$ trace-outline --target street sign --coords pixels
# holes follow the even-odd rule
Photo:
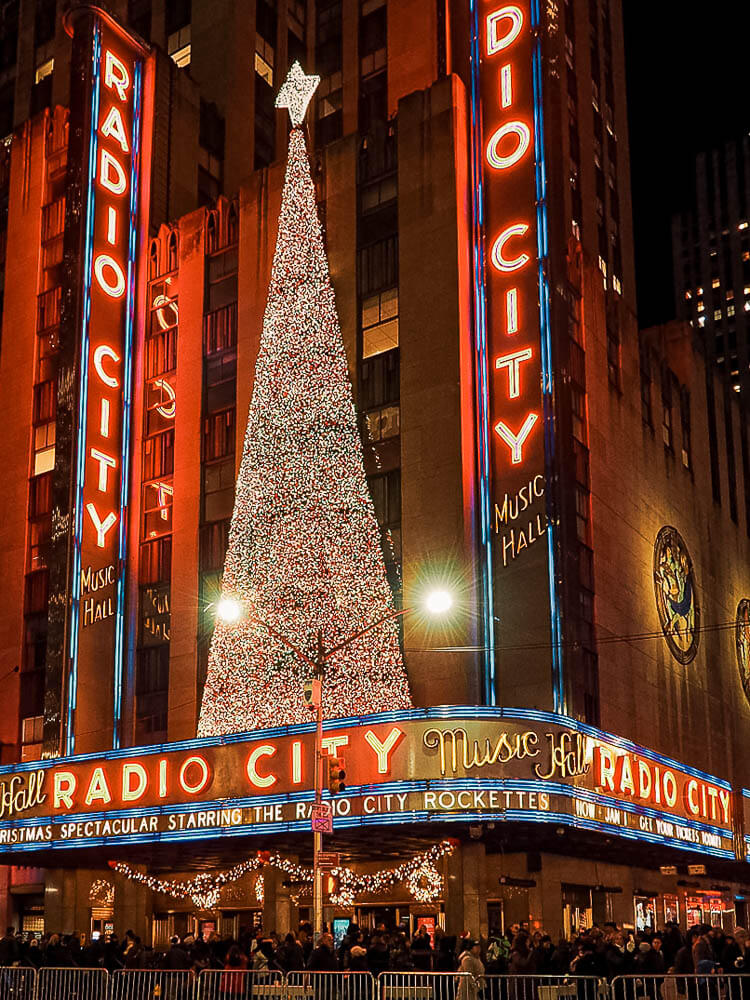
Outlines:
[[[340,854],[337,852],[325,852],[319,851],[317,855],[317,863],[319,868],[330,870],[339,866],[340,862]]]
[[[333,833],[333,818],[331,814],[326,816],[313,816],[311,820],[311,828],[314,833],[329,834]]]
[[[332,807],[330,802],[326,801],[320,801],[322,802],[312,804],[311,809],[311,816],[314,818],[328,817],[332,815]]]

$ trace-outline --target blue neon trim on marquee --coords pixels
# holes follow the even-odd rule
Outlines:
[[[74,754],[75,738],[73,719],[77,701],[80,592],[81,584],[81,555],[85,469],[85,451],[87,423],[89,329],[91,306],[91,284],[94,218],[94,184],[96,169],[97,130],[100,96],[100,71],[101,29],[96,21],[93,32],[92,55],[92,91],[86,207],[84,255],[84,279],[81,335],[79,409],[76,466],[75,512],[74,523],[70,643],[69,647],[70,665],[68,676],[65,744],[66,754]]]
[[[122,703],[122,686],[124,643],[128,507],[132,386],[133,324],[134,326],[138,190],[140,158],[140,131],[142,63],[137,59],[135,63],[133,86],[133,123],[131,141],[131,158],[127,292],[125,336],[123,366],[123,400],[119,531],[118,557],[119,561],[116,594],[116,604],[113,709],[113,748],[119,747]]]
[[[618,748],[677,770],[731,791],[731,784],[727,781],[680,762],[623,738],[560,714],[534,709],[502,708],[486,706],[437,706],[428,708],[392,711],[363,716],[324,720],[323,727],[326,732],[350,727],[392,722],[463,719],[499,721],[530,720],[562,726],[609,743]],[[187,751],[299,734],[315,732],[315,723],[306,723],[215,737],[203,737],[171,743],[132,747],[123,747],[106,751],[60,757],[49,761],[31,761],[0,765],[0,774],[15,773],[84,762],[88,760],[114,760],[170,752]],[[750,798],[750,790],[743,790],[743,794]]]
[[[484,697],[487,704],[496,705],[495,666],[494,592],[491,529],[491,516],[488,359],[484,278],[485,270],[484,229],[484,211],[480,77],[480,39],[478,5],[477,0],[470,0],[470,34],[472,153],[471,165],[472,179],[473,240],[474,335],[478,445],[478,472],[481,594],[483,607],[482,630],[484,641]]]

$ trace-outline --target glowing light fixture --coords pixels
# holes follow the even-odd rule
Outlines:
[[[451,593],[446,590],[435,590],[428,594],[425,601],[426,610],[433,615],[441,615],[447,613],[452,607],[454,602]]]
[[[233,598],[226,597],[219,600],[216,609],[216,616],[224,622],[228,624],[236,623],[242,617],[242,606],[241,602]]]

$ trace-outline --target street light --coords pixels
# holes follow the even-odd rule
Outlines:
[[[329,649],[323,647],[322,631],[318,631],[315,654],[312,658],[267,622],[245,612],[244,604],[233,598],[224,596],[216,605],[216,615],[227,624],[235,624],[242,618],[265,629],[268,633],[290,649],[301,661],[311,668],[317,689],[314,696],[316,701],[315,794],[315,806],[320,807],[322,803],[323,771],[324,755],[322,751],[323,713],[322,682],[326,663],[335,655],[369,632],[387,621],[401,617],[417,609],[410,607],[388,613]],[[322,833],[314,830],[313,859],[313,886],[314,934],[316,942],[322,932],[322,873],[318,864],[318,857],[322,847]],[[438,616],[448,612],[453,605],[453,597],[447,590],[439,589],[429,593],[424,600],[424,607],[431,615]]]

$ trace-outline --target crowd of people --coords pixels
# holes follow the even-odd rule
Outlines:
[[[367,932],[352,924],[338,943],[330,933],[324,933],[315,944],[311,926],[303,922],[296,933],[278,934],[243,928],[238,938],[223,938],[213,931],[206,937],[173,937],[167,949],[153,949],[129,929],[121,940],[115,933],[92,940],[77,932],[28,938],[9,927],[0,941],[0,966],[104,968],[111,972],[121,969],[222,970],[233,972],[276,970],[284,974],[302,971],[388,972],[468,972],[477,982],[486,975],[561,976],[584,976],[610,980],[627,974],[648,977],[717,973],[750,975],[747,931],[737,926],[731,934],[717,926],[697,925],[684,934],[674,922],[657,933],[631,933],[613,923],[592,927],[574,939],[553,941],[547,933],[516,924],[506,933],[494,931],[480,941],[466,934],[459,937],[447,935],[438,926],[432,936],[424,925],[410,938],[404,929],[389,930],[382,924]]]

